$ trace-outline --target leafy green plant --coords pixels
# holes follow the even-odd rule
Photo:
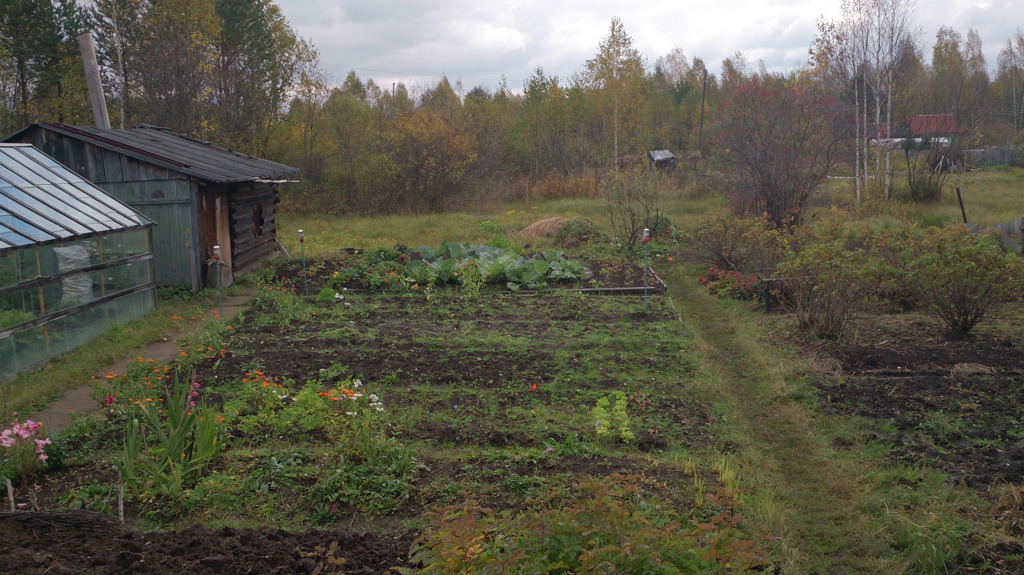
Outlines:
[[[448,257],[427,263],[432,271],[438,282],[443,284],[452,282],[456,276],[457,272],[457,261],[453,258]]]
[[[484,278],[477,264],[476,260],[471,259],[462,263],[458,272],[458,279],[463,291],[463,295],[469,299],[476,299],[479,295],[481,289],[485,282]]]
[[[128,489],[144,500],[151,500],[160,495],[177,500],[184,488],[194,483],[205,471],[219,451],[218,416],[214,410],[206,408],[199,399],[200,383],[181,384],[176,378],[174,386],[167,390],[165,408],[142,401],[136,402],[137,412],[128,422],[122,456],[116,464]]]
[[[405,275],[407,282],[411,285],[418,285],[422,287],[432,284],[436,279],[433,269],[422,260],[417,260],[413,259],[406,263],[405,268]]]
[[[332,541],[326,548],[320,545],[315,546],[313,551],[304,551],[300,548],[296,548],[297,554],[301,557],[316,560],[317,564],[314,568],[312,575],[320,575],[340,573],[344,573],[343,565],[346,563],[346,559],[340,556],[340,547],[338,541]]]
[[[600,398],[591,413],[595,421],[595,430],[598,438],[605,438],[614,435],[626,442],[632,441],[635,437],[630,428],[627,410],[628,400],[625,393],[621,391],[616,391],[610,395]]]

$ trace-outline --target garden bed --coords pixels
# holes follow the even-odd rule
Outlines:
[[[818,392],[827,411],[866,418],[875,424],[869,439],[891,447],[894,458],[910,465],[928,465],[948,474],[951,481],[982,490],[997,484],[1024,485],[1024,423],[1020,418],[1024,395],[1024,351],[1020,339],[982,329],[970,339],[957,341],[922,334],[941,332],[941,327],[935,320],[910,315],[874,318],[869,327],[875,332],[862,343],[820,342],[814,349],[825,378],[817,381]]]
[[[342,288],[330,297],[304,297],[301,270],[288,262],[259,285],[252,306],[236,324],[199,337],[182,350],[181,362],[194,373],[197,392],[213,411],[198,412],[220,420],[221,450],[207,471],[170,496],[129,489],[125,511],[129,524],[144,529],[175,527],[177,532],[122,531],[105,520],[40,521],[0,520],[0,537],[20,550],[0,560],[0,571],[31,574],[44,572],[307,573],[331,556],[346,558],[345,573],[380,573],[407,563],[411,542],[426,530],[429,509],[472,504],[474,509],[503,511],[507,520],[537,511],[536,501],[547,500],[553,511],[591,504],[576,491],[578,482],[592,480],[635,490],[640,495],[622,502],[652,501],[661,521],[676,516],[682,526],[742,523],[717,472],[681,459],[667,465],[663,454],[707,447],[715,414],[689,391],[694,373],[684,349],[689,338],[669,298],[628,295],[593,297],[576,292],[509,291],[486,287],[477,294],[453,287],[426,293],[403,284],[376,292]],[[38,505],[47,510],[78,509],[116,516],[118,478],[111,466],[123,456],[124,428],[144,395],[156,395],[171,375],[142,362],[133,376],[102,383],[96,397],[111,398],[110,415],[81,422],[62,443],[68,465],[39,478]],[[639,266],[623,263],[597,267],[604,287],[626,287],[644,272]],[[310,291],[320,295],[344,265],[322,260],[308,265]],[[726,491],[704,505],[692,505],[721,488]],[[627,533],[644,529],[638,524],[616,529]],[[29,507],[32,500],[21,493],[17,501]],[[756,552],[743,560],[758,564]]]

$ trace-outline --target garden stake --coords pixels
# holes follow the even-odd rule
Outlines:
[[[218,309],[218,313],[219,317],[223,317],[221,283],[221,267],[222,263],[220,257],[220,246],[216,244],[213,248],[214,253],[213,258],[215,267]]]
[[[644,284],[643,307],[643,312],[646,317],[647,314],[647,289],[648,281],[647,283],[648,258],[647,245],[650,240],[649,229],[645,228],[643,232],[642,242],[644,246]]]
[[[300,249],[302,257],[303,274],[305,293],[305,295],[308,299],[309,295],[308,284],[308,280],[306,272],[306,263],[304,253],[304,239],[303,230],[299,228],[298,233],[298,237],[300,245]]]

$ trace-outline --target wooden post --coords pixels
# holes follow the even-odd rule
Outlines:
[[[961,189],[958,185],[956,188],[956,192],[959,204],[960,210],[961,210],[963,223],[966,225],[968,221],[965,211],[961,193]]]
[[[110,123],[101,79],[94,48],[93,39],[91,33],[87,32],[78,36],[81,54],[96,127],[103,129],[110,129]]]

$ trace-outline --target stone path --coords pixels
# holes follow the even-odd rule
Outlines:
[[[90,398],[91,385],[86,384],[71,391],[62,398],[52,403],[47,407],[31,416],[33,420],[43,423],[45,429],[49,432],[58,431],[66,428],[71,424],[73,416],[91,413],[98,410],[100,406]],[[167,335],[162,340],[149,344],[141,354],[146,360],[151,359],[158,363],[167,363],[179,355],[179,342],[183,340],[188,330],[200,325],[205,321],[216,316],[216,309],[207,311],[207,315],[184,330]],[[245,294],[225,297],[222,301],[222,320],[232,320],[240,312],[248,307],[251,294]],[[136,353],[104,368],[97,373],[95,377],[104,377],[112,372],[119,375],[126,373],[127,365],[135,361],[137,354]]]

